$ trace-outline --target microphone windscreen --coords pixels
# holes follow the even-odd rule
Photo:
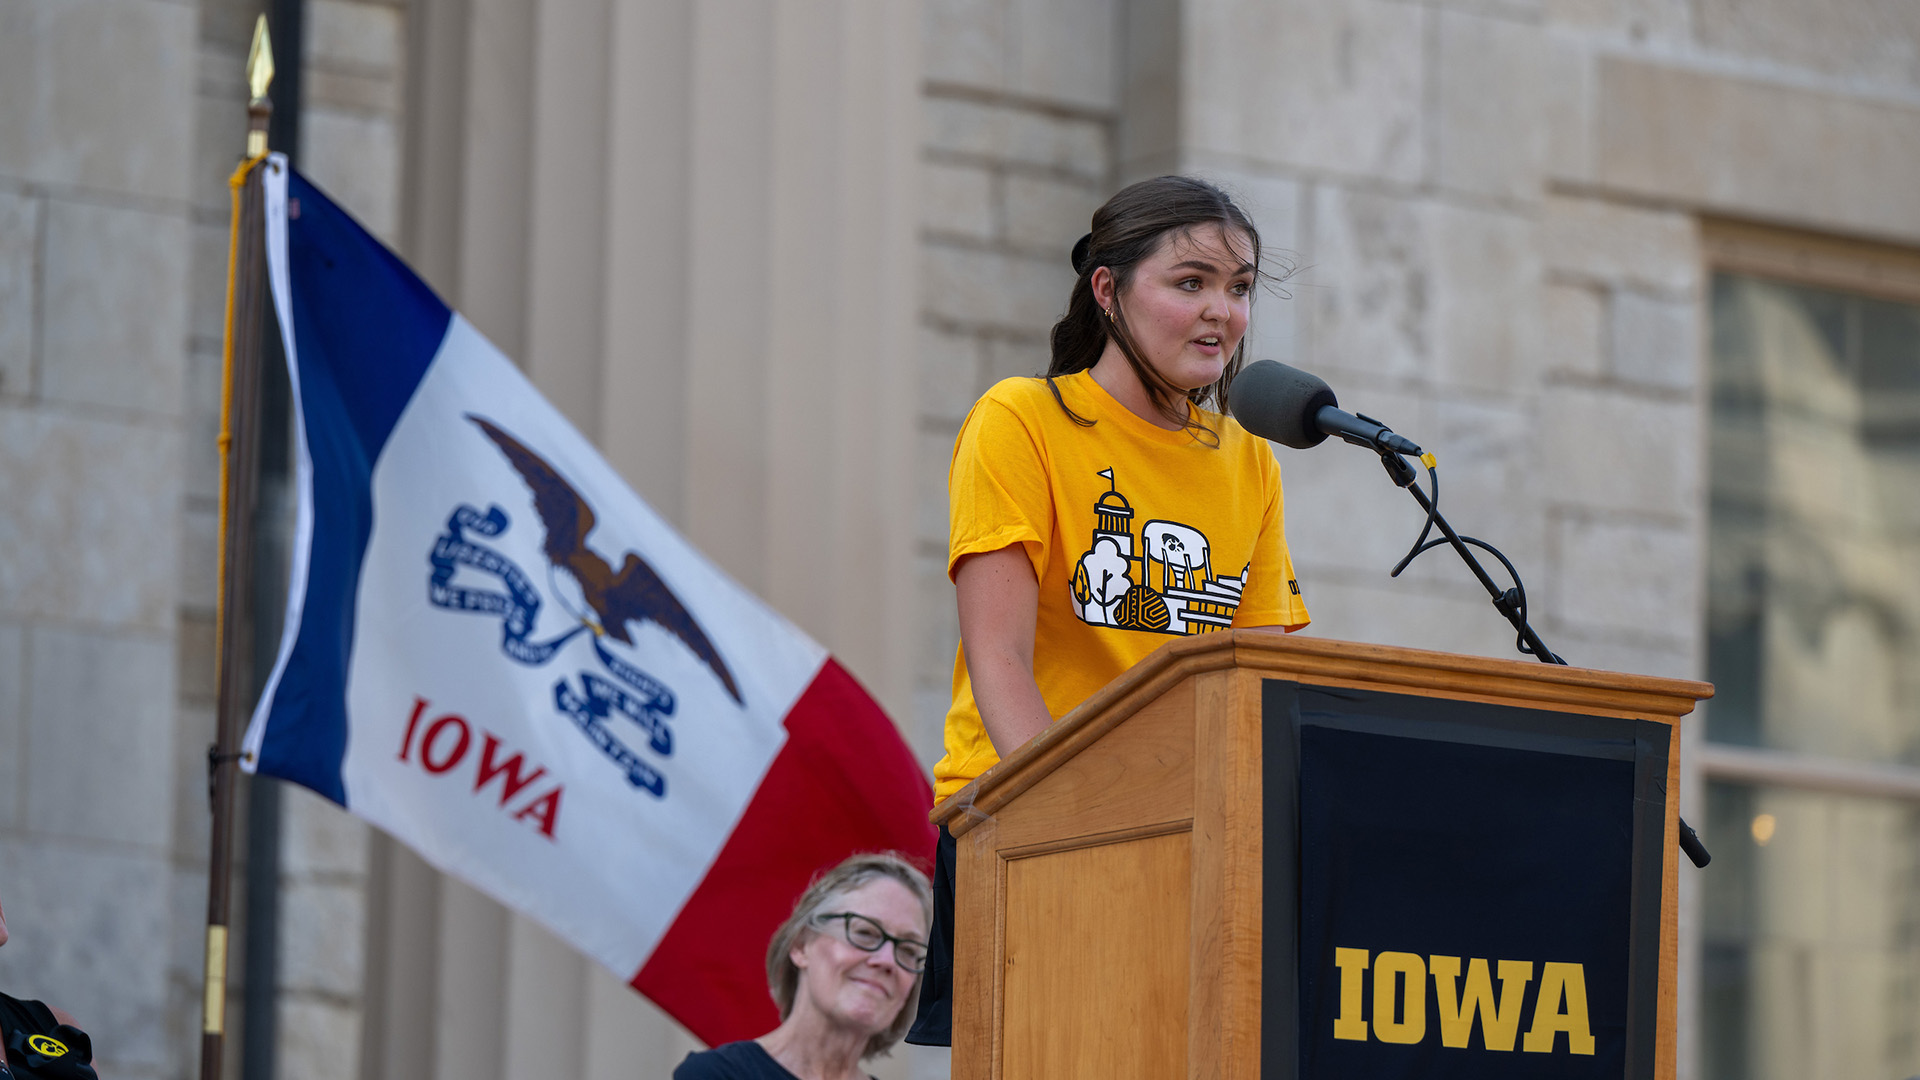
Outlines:
[[[1298,449],[1312,448],[1328,437],[1314,421],[1321,407],[1337,404],[1337,399],[1326,382],[1314,375],[1272,360],[1260,360],[1246,366],[1231,382],[1229,405],[1231,413],[1242,426],[1255,435]]]

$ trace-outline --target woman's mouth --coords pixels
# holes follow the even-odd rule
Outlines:
[[[1192,343],[1206,352],[1218,352],[1221,348],[1221,339],[1217,336],[1209,335],[1194,339]]]
[[[892,987],[871,979],[849,975],[848,981],[865,989],[884,1000],[890,1000],[893,996]]]

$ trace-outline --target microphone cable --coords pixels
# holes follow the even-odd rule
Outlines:
[[[1428,540],[1439,514],[1440,495],[1436,456],[1430,452],[1424,452],[1420,459],[1427,469],[1429,477],[1426,518],[1421,532],[1407,553],[1390,571],[1389,578],[1398,578],[1418,556],[1433,548],[1450,545],[1451,541],[1445,537]],[[1493,602],[1505,614],[1518,614],[1518,626],[1529,626],[1527,593],[1522,579],[1513,563],[1496,547],[1475,537],[1458,535],[1459,542],[1482,549],[1497,559],[1508,573],[1514,584]],[[1515,647],[1521,654],[1564,666],[1568,663],[1564,658],[1550,651],[1543,653],[1536,651],[1527,640],[1527,633],[1516,630]]]

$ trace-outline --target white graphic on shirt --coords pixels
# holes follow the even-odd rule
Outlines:
[[[1095,502],[1096,521],[1088,551],[1079,559],[1070,586],[1075,613],[1087,624],[1178,635],[1188,635],[1229,628],[1250,574],[1244,565],[1239,576],[1215,576],[1211,561],[1211,545],[1204,534],[1192,526],[1165,520],[1149,520],[1140,527],[1137,540],[1132,523],[1136,511],[1119,491],[1111,468],[1096,473],[1109,481],[1110,489]]]

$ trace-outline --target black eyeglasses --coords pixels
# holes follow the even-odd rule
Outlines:
[[[925,942],[894,936],[886,932],[877,922],[866,916],[851,912],[815,914],[810,921],[819,927],[835,921],[842,922],[842,935],[850,945],[867,952],[877,952],[890,941],[893,945],[894,959],[902,969],[915,974],[923,972],[928,951]]]

